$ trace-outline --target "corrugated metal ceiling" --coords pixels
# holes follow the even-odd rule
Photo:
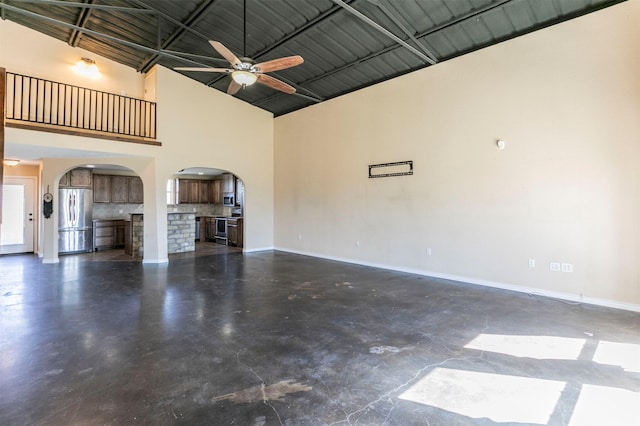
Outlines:
[[[258,84],[240,90],[236,96],[278,116],[475,50],[616,4],[621,0],[271,0],[129,0],[99,0],[69,1],[47,0],[3,0],[0,4],[2,17],[146,73],[156,63],[169,68],[189,66],[227,67],[229,63],[209,46],[208,40],[220,41],[238,56],[245,56],[260,62],[285,56],[302,55],[305,64],[269,74],[296,87],[297,94],[288,95]],[[231,78],[225,74],[185,72],[186,76],[225,92]]]

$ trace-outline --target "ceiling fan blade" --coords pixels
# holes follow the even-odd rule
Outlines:
[[[229,85],[227,90],[227,94],[232,95],[236,94],[240,89],[242,86],[234,80],[232,78],[231,81]]]
[[[242,64],[242,61],[232,52],[221,43],[217,41],[210,40],[209,42],[214,49],[222,56],[232,64],[230,65],[236,66]]]
[[[268,72],[281,70],[302,64],[304,60],[300,55],[285,57],[264,62],[253,65],[253,68],[260,72]]]
[[[225,68],[215,68],[193,67],[174,67],[173,69],[177,71],[183,71],[204,72],[212,72],[227,73],[231,73],[233,70]]]
[[[261,83],[272,88],[283,92],[288,94],[292,94],[296,92],[295,88],[277,79],[265,74],[257,74],[257,82]]]

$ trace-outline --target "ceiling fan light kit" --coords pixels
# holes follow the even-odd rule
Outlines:
[[[248,86],[254,84],[257,80],[257,75],[249,71],[241,70],[231,72],[231,75],[234,81],[239,84],[243,86]]]

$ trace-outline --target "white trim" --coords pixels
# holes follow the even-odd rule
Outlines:
[[[168,258],[156,259],[151,259],[143,258],[142,264],[159,264],[168,263],[169,261],[169,259]]]
[[[274,250],[274,248],[273,246],[271,247],[253,248],[249,249],[245,248],[243,248],[243,253],[249,253],[265,251]]]
[[[46,259],[44,257],[42,263],[45,264],[54,264],[59,263],[59,258],[51,259]]]
[[[636,312],[640,312],[640,305],[610,300],[588,297],[584,297],[583,295],[559,292],[530,287],[475,278],[415,269],[416,268],[406,268],[351,259],[292,249],[280,247],[275,247],[274,250],[314,257],[330,260],[384,269],[449,280],[487,287],[495,288],[524,293],[556,299],[564,300],[577,303],[581,303],[606,307]]]

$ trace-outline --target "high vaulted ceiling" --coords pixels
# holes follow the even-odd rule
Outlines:
[[[156,63],[168,68],[201,66],[228,67],[228,62],[212,49],[207,40],[218,40],[237,55],[261,62],[285,56],[300,55],[306,60],[302,65],[269,74],[295,87],[296,94],[288,95],[259,84],[244,88],[235,96],[278,116],[419,69],[615,4],[621,0],[137,0],[94,0],[72,1],[44,0],[0,0],[0,16],[145,73]],[[225,74],[182,72],[186,76],[226,93],[230,77]]]

